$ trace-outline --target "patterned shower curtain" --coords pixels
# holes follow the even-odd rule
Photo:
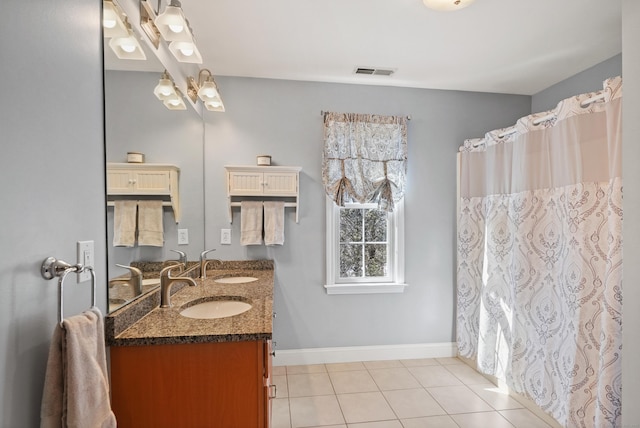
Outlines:
[[[621,77],[605,80],[603,92],[580,95],[560,102],[555,110],[522,118],[514,127],[490,132],[482,139],[468,140],[460,150],[460,193],[457,244],[457,339],[460,356],[475,360],[479,371],[503,379],[511,389],[528,397],[565,427],[621,427],[622,272]],[[598,94],[599,100],[590,102]]]

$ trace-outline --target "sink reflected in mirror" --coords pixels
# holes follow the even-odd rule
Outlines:
[[[160,284],[160,279],[158,278],[153,278],[149,279],[143,279],[142,282],[143,288],[152,287]]]
[[[252,305],[240,300],[236,300],[237,298],[230,297],[217,300],[211,300],[193,304],[189,303],[185,305],[180,314],[185,317],[197,319],[216,319],[229,317],[241,314],[252,308]]]
[[[224,277],[215,279],[214,282],[218,283],[227,284],[236,284],[253,282],[258,280],[259,279],[254,277],[236,276],[232,276],[228,277]]]

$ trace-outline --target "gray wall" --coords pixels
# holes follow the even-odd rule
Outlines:
[[[454,327],[456,151],[464,139],[482,136],[486,131],[510,125],[530,111],[530,96],[520,96],[370,86],[222,77],[217,79],[227,110],[225,114],[206,113],[205,158],[207,246],[219,248],[215,256],[225,259],[264,258],[274,259],[276,264],[275,309],[278,315],[275,321],[274,338],[279,349],[454,342]],[[354,295],[327,295],[325,291],[325,199],[321,176],[323,129],[321,110],[392,115],[412,115],[409,124],[408,184],[405,202],[406,224],[406,281],[409,285],[403,294]],[[243,247],[239,245],[239,212],[235,211],[231,246],[219,246],[220,228],[227,227],[223,165],[228,164],[255,164],[255,156],[270,153],[274,164],[302,166],[300,223],[296,225],[293,212],[288,212],[285,224],[285,245],[281,247]]]
[[[122,71],[106,71],[105,76],[105,113],[106,157],[108,162],[126,162],[127,152],[134,151],[145,153],[145,163],[155,163],[174,164],[180,168],[180,199],[182,210],[181,222],[177,225],[171,208],[164,208],[163,222],[165,245],[161,247],[136,246],[132,248],[113,247],[113,208],[107,209],[108,255],[110,277],[123,274],[127,271],[114,266],[116,262],[125,265],[134,260],[156,261],[177,258],[176,254],[168,250],[173,249],[187,252],[189,260],[197,260],[204,247],[203,165],[203,121],[190,107],[183,111],[173,111],[168,109],[154,96],[153,91],[160,77],[159,73]],[[189,245],[177,245],[177,228],[189,230]]]
[[[531,110],[533,113],[546,111],[555,108],[558,102],[564,99],[580,94],[596,91],[602,89],[602,83],[606,78],[618,76],[622,75],[622,54],[619,54],[588,69],[583,71],[536,94],[532,98],[532,103]]]
[[[453,154],[462,139],[481,135],[485,130],[509,125],[517,114],[506,111],[489,115],[479,107],[493,96],[368,87],[219,79],[226,103],[242,112],[208,116],[207,162],[216,162],[207,169],[207,179],[217,183],[207,195],[208,244],[219,242],[219,228],[226,226],[221,181],[223,163],[253,163],[255,154],[270,153],[276,162],[303,165],[303,210],[299,226],[287,219],[287,244],[284,248],[252,250],[237,247],[237,220],[234,224],[234,246],[218,248],[224,258],[271,257],[278,263],[276,305],[277,309],[276,334],[287,348],[314,347],[309,334],[322,336],[323,347],[346,343],[340,331],[346,326],[359,344],[369,343],[380,323],[399,322],[397,343],[452,340],[451,309],[438,310],[453,305],[453,178],[455,174]],[[36,427],[39,423],[39,410],[46,358],[58,306],[55,283],[39,277],[40,261],[51,254],[70,261],[75,258],[75,241],[93,239],[96,243],[96,267],[100,284],[104,284],[106,236],[103,194],[104,182],[101,93],[100,4],[77,0],[58,2],[7,0],[0,16],[0,137],[4,150],[0,160],[3,176],[0,189],[6,200],[0,209],[5,226],[0,229],[0,273],[4,291],[0,304],[0,425],[4,428]],[[419,160],[410,162],[411,195],[407,197],[407,221],[416,233],[408,233],[407,279],[413,286],[402,296],[326,296],[323,290],[323,221],[318,160],[322,130],[319,109],[413,115],[410,127],[410,156]],[[640,28],[640,3],[635,0],[623,0],[623,71],[625,75],[624,127],[625,221],[625,259],[633,261],[625,265],[625,309],[640,304],[640,265],[640,236],[638,222],[628,220],[640,217],[640,169],[635,165],[640,153],[637,137],[640,133]],[[640,313],[626,310],[624,336],[624,425],[640,425],[640,390],[639,345]],[[84,310],[90,296],[85,286],[69,282],[65,301],[69,314]],[[269,121],[281,117],[295,119],[290,127],[273,126]],[[106,309],[104,288],[99,288],[99,306]],[[426,203],[428,196],[444,202],[438,207]],[[407,320],[406,312],[419,312],[420,316]],[[411,337],[403,337],[402,328],[409,328]],[[379,99],[389,93],[395,94],[390,100]],[[381,336],[389,335],[389,328],[382,328]],[[24,34],[16,44],[15,34]],[[304,243],[306,237],[319,242]]]
[[[640,30],[640,3],[636,0],[623,0],[622,14],[623,32],[622,42],[623,54],[624,93],[623,98],[623,165],[624,187],[624,256],[623,297],[624,301],[623,324],[623,344],[624,348],[623,367],[623,427],[640,427],[640,389],[640,312],[637,308],[640,304],[640,247],[640,175],[638,164],[640,157]]]
[[[45,367],[51,335],[57,319],[57,280],[47,281],[40,277],[40,266],[45,257],[52,256],[71,262],[76,261],[76,241],[95,240],[95,264],[99,285],[98,302],[102,311],[106,309],[105,285],[105,251],[104,166],[102,92],[102,58],[100,24],[101,6],[99,2],[76,0],[62,2],[9,0],[2,2],[0,21],[0,138],[2,146],[0,192],[4,200],[0,207],[0,282],[2,290],[0,301],[0,426],[10,428],[39,427],[39,414]],[[90,307],[90,282],[77,284],[73,274],[65,282],[66,314],[78,313]]]

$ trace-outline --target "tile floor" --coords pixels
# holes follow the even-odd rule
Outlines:
[[[273,367],[273,379],[277,389],[277,397],[273,402],[272,428],[324,427],[329,428],[501,428],[549,428],[550,426],[496,387],[474,370],[456,358],[380,361],[279,367]]]

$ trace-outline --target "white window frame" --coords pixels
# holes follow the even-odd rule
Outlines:
[[[367,278],[339,278],[339,257],[339,232],[340,208],[327,196],[326,201],[326,283],[325,288],[328,294],[365,294],[388,293],[402,293],[407,285],[404,279],[404,201],[395,204],[395,210],[389,215],[388,240],[388,265],[389,275],[377,281]],[[375,207],[375,204],[347,204],[346,208],[364,208]]]

